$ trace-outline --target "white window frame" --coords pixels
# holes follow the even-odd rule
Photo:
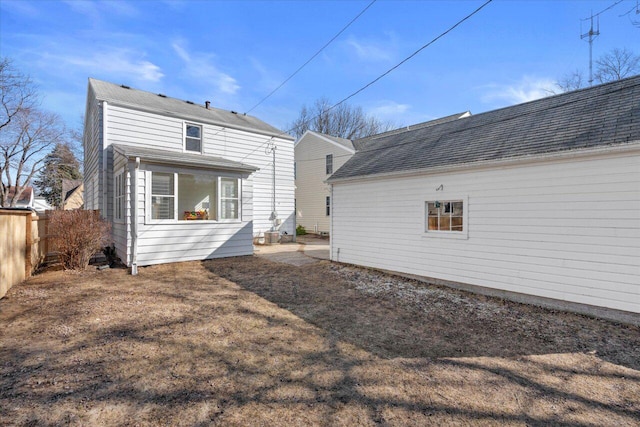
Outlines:
[[[123,167],[114,175],[113,210],[113,216],[114,222],[123,223],[125,218],[126,208],[126,184],[127,176],[126,171]]]
[[[330,216],[331,212],[331,196],[326,196],[325,199],[325,216]]]
[[[190,122],[183,122],[183,152],[187,153],[191,153],[202,154],[204,151],[204,126],[201,124]],[[187,147],[187,138],[195,139],[187,136],[187,126],[192,126],[200,128],[200,151],[188,150]]]
[[[430,194],[423,198],[422,205],[422,238],[436,238],[459,239],[468,239],[469,225],[468,216],[469,208],[468,195],[459,195],[453,194],[440,193],[436,194]],[[428,203],[436,201],[445,202],[456,202],[461,201],[463,204],[463,231],[445,230],[428,230]]]
[[[327,154],[325,158],[325,171],[327,175],[331,175],[333,172],[333,154]]]
[[[198,172],[183,170],[176,171],[165,167],[156,167],[146,171],[145,176],[146,186],[145,190],[146,206],[145,219],[147,224],[183,224],[193,226],[199,223],[238,223],[242,222],[242,207],[243,201],[242,194],[242,178],[235,174],[217,173],[214,171],[196,171]],[[192,221],[180,220],[178,209],[179,199],[178,182],[180,174],[195,175],[208,175],[216,178],[216,217],[204,220]],[[154,173],[173,173],[174,177],[174,217],[171,219],[152,219],[152,195],[152,177]],[[228,219],[220,219],[222,206],[221,187],[222,179],[232,179],[237,181],[238,195],[238,218]]]

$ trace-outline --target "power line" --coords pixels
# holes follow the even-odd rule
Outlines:
[[[477,13],[494,0],[487,0],[487,1],[471,13],[460,20],[459,21],[426,44],[421,47],[410,55],[394,66],[367,84],[324,111],[330,111],[368,88],[383,78],[418,54],[420,52],[434,43],[452,31],[467,20]]]
[[[589,18],[584,18],[580,20],[585,21],[586,21],[593,18],[598,16],[609,10],[619,4],[623,2],[625,0],[619,0],[617,1],[601,11],[593,15]]]
[[[314,59],[328,46],[336,39],[350,26],[373,5],[377,0],[372,0],[364,9],[345,26],[332,38],[313,55],[293,73],[288,77],[279,85],[246,112],[245,114],[249,113],[270,97],[283,86],[300,71]]]
[[[324,112],[330,111],[365,90],[415,56],[420,52],[434,43],[452,31],[481,10],[494,0],[487,0],[486,2],[469,14],[460,20],[426,44],[421,47],[410,55],[394,66],[370,82],[327,109]],[[300,124],[280,133],[279,135],[286,135],[300,127]],[[255,149],[244,157],[242,160],[246,159],[250,155],[269,142],[271,139],[264,142],[261,146]],[[320,116],[319,114],[308,119],[305,123],[310,122]]]

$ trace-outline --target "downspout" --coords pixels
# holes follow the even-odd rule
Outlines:
[[[330,250],[330,260],[334,262],[333,251],[334,233],[333,229],[333,225],[335,209],[335,204],[333,192],[333,184],[329,184],[330,186],[330,230],[329,234]]]
[[[138,240],[138,205],[139,207],[138,198],[138,182],[140,162],[140,157],[135,157],[135,164],[131,180],[132,182],[131,188],[132,194],[132,214],[131,227],[132,231],[131,242],[131,275],[138,275],[137,262]]]
[[[103,107],[102,124],[102,148],[101,146],[102,154],[102,186],[101,191],[102,195],[101,218],[108,218],[108,172],[107,167],[108,153],[106,147],[108,139],[108,128],[107,124],[108,118],[108,104],[106,100],[102,102]]]

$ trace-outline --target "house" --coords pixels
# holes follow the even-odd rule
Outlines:
[[[34,190],[32,186],[27,186],[22,188],[22,192],[18,194],[18,198],[15,202],[15,208],[34,208]],[[7,202],[5,207],[10,207],[10,204],[16,196],[16,186],[10,186],[7,195]]]
[[[399,132],[370,141],[329,178],[332,202],[330,259],[425,278],[435,282],[512,299],[639,322],[640,304],[640,76],[492,111],[420,129]]]
[[[308,130],[295,143],[296,224],[304,227],[307,232],[326,235],[330,234],[331,199],[329,186],[325,181],[332,173],[340,168],[358,150],[363,148],[370,142],[378,138],[406,131],[408,129],[414,129],[426,127],[469,116],[470,112],[464,112],[434,120],[368,137],[352,140],[331,136]]]
[[[307,232],[319,234],[329,234],[330,224],[331,201],[329,187],[325,181],[331,174],[345,163],[355,152],[352,140],[335,137],[308,130],[295,143],[295,184],[296,224],[305,228]]]
[[[84,203],[83,199],[84,187],[83,180],[62,179],[62,209],[65,210],[82,209]]]
[[[84,203],[86,209],[96,209],[112,223],[113,242],[118,256],[136,275],[138,266],[183,261],[253,254],[253,237],[262,236],[265,231],[294,234],[293,137],[254,117],[212,107],[208,101],[202,105],[94,79],[89,79],[84,130]]]

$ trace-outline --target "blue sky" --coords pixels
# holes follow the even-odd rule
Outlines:
[[[243,112],[251,108],[293,72],[371,2],[367,1],[54,1],[0,0],[0,54],[13,60],[15,66],[32,77],[44,98],[43,107],[60,114],[69,126],[77,127],[84,109],[87,79],[92,77],[199,103],[209,99],[214,107]],[[579,68],[588,76],[588,45],[579,34],[588,31],[588,23],[580,20],[613,4],[617,1],[537,1],[495,0],[477,14],[362,93],[347,101],[380,118],[403,126],[467,110],[477,113],[537,98],[560,77]],[[251,113],[283,130],[296,118],[302,105],[324,96],[335,103],[379,76],[484,3],[480,1],[403,1],[379,0],[304,69]],[[627,48],[640,55],[640,14],[635,14],[636,0],[626,0],[600,15],[600,35],[593,44],[594,59],[613,48]]]

